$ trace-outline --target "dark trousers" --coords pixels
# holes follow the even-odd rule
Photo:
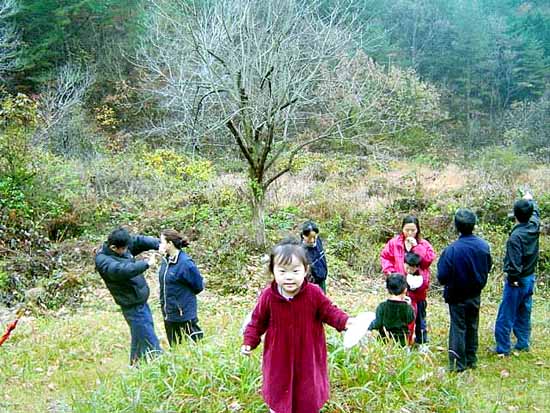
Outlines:
[[[149,354],[157,353],[161,352],[159,341],[154,331],[154,327],[152,315],[149,307],[147,303],[134,306],[121,308],[123,315],[130,328],[131,338],[130,364],[135,364],[139,359],[144,357]]]
[[[164,321],[165,328],[170,346],[175,346],[173,345],[179,344],[183,341],[184,337],[192,339],[195,342],[203,338],[203,332],[198,323],[198,319],[197,318],[182,322],[176,322]]]
[[[325,294],[326,294],[326,279],[320,279],[313,277],[312,280],[312,282],[320,287]]]
[[[461,302],[449,304],[450,319],[449,342],[449,368],[453,371],[462,371],[466,369],[475,367],[477,361],[478,335],[480,300],[480,296],[467,299]]]
[[[417,302],[416,316],[415,323],[415,342],[418,344],[423,344],[428,342],[427,326],[426,319],[426,315],[427,301],[423,300]]]

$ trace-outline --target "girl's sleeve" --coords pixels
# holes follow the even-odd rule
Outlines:
[[[420,292],[424,291],[428,289],[430,284],[430,275],[429,271],[422,271],[421,273],[423,280],[423,282],[421,286],[416,290],[414,290]]]
[[[380,255],[380,261],[383,273],[387,275],[399,271],[395,268],[394,263],[395,259],[394,255],[391,250],[391,246],[393,239],[388,241],[384,247]]]
[[[435,258],[435,253],[430,243],[425,240],[423,240],[412,248],[412,252],[416,253],[421,257],[420,268],[424,269],[428,269]]]
[[[267,329],[269,322],[270,313],[269,308],[268,290],[264,290],[259,299],[257,304],[252,313],[251,320],[246,327],[243,336],[243,344],[248,345],[253,349],[257,347],[261,341],[261,337]]]
[[[203,283],[203,279],[198,269],[191,259],[185,266],[181,274],[179,274],[179,278],[188,286],[194,294],[198,294],[202,291],[204,287]]]
[[[331,302],[329,298],[324,295],[320,289],[315,293],[319,295],[318,296],[319,303],[318,312],[320,320],[336,329],[337,331],[341,331],[345,330],[347,321],[349,317],[348,314],[337,307]]]

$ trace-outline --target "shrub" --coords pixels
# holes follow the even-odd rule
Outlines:
[[[169,149],[157,149],[151,153],[145,152],[143,156],[146,165],[150,167],[159,174],[203,182],[207,181],[213,178],[214,174],[214,170],[211,161],[198,158],[196,159],[191,159],[186,156]]]
[[[489,147],[482,151],[478,159],[478,163],[481,169],[488,175],[503,180],[509,186],[513,185],[528,173],[532,161],[528,156],[518,153],[513,147],[506,147],[499,146],[495,147]]]
[[[36,122],[36,104],[22,93],[15,96],[3,95],[0,88],[0,210],[9,211],[8,216],[18,222],[29,217],[32,213],[32,208],[27,199],[29,190],[32,186],[35,173],[35,167],[33,163],[32,150],[29,139]]]

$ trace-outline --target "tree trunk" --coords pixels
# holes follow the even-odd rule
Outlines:
[[[252,189],[252,198],[251,196],[252,204],[252,222],[254,230],[255,238],[255,242],[258,247],[265,247],[266,243],[266,236],[264,216],[265,208],[265,194],[263,190],[259,191]]]

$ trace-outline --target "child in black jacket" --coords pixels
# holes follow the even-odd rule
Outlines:
[[[390,296],[387,300],[379,304],[376,310],[376,317],[369,327],[369,330],[378,330],[383,338],[392,338],[403,346],[407,346],[408,326],[414,319],[414,311],[406,297],[407,293],[407,282],[405,276],[401,274],[396,273],[389,275],[386,279],[386,286]]]

